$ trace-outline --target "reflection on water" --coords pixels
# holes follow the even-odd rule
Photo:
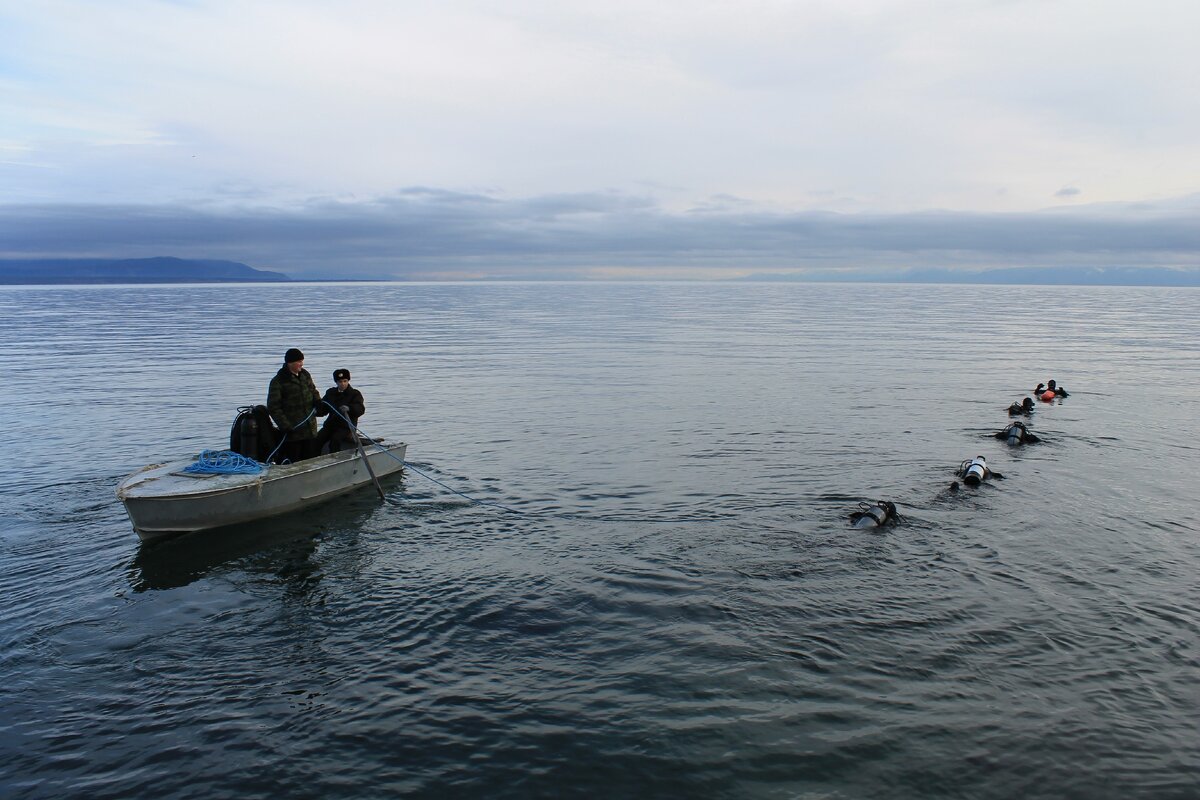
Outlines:
[[[316,540],[327,531],[359,528],[376,510],[379,500],[372,487],[361,487],[357,491],[311,508],[260,521],[176,536],[141,544],[129,570],[130,585],[136,592],[185,586],[219,568],[234,565],[235,569],[266,572],[281,576],[302,574],[319,576],[319,570],[309,567],[309,558],[316,548]],[[401,485],[401,475],[394,474],[380,479],[385,491],[393,491]]]
[[[847,797],[1195,797],[1199,792],[1194,720],[1199,621],[1200,520],[1192,478],[1200,426],[1200,326],[1195,291],[1103,288],[516,284],[181,287],[0,288],[5,353],[39,398],[19,415],[38,440],[5,439],[0,528],[0,751],[4,797],[550,796]],[[299,514],[141,547],[112,491],[134,469],[223,445],[236,407],[261,402],[284,349],[300,345],[319,384],[347,366],[366,397],[365,432],[406,440],[421,472],[385,482],[386,503],[368,489]],[[990,437],[1007,422],[1006,407],[1054,377],[1072,396],[1037,408],[1028,424],[1044,443],[1016,450]],[[885,530],[853,531],[846,518],[859,501],[895,500],[904,521]],[[1007,479],[951,493],[954,468],[979,453]]]

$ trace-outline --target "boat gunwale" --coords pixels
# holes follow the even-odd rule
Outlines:
[[[326,469],[351,463],[362,458],[357,451],[339,451],[292,464],[282,465],[268,464],[265,473],[221,476],[217,477],[240,477],[245,479],[235,484],[162,493],[139,493],[137,489],[171,476],[179,477],[174,470],[159,476],[149,477],[144,474],[151,470],[195,463],[195,458],[162,464],[149,465],[125,477],[117,487],[116,496],[124,502],[128,499],[143,501],[151,501],[175,498],[197,499],[239,492],[306,474],[316,473]],[[374,455],[390,455],[396,450],[406,449],[408,443],[398,442],[394,444],[379,443],[376,450],[364,453],[368,458]],[[302,465],[306,468],[271,474],[272,467],[296,467]],[[130,485],[130,481],[144,475],[145,480]],[[351,453],[350,457],[342,458],[342,453]],[[401,459],[397,465],[401,469],[404,463]],[[204,480],[202,476],[196,476],[196,480]],[[324,459],[324,463],[308,463],[319,461]]]

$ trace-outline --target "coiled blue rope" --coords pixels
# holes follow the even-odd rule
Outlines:
[[[198,456],[194,463],[186,467],[181,471],[191,474],[257,474],[262,472],[267,466],[230,450],[217,451],[213,450],[204,450]]]

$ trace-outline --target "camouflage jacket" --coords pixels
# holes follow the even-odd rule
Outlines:
[[[301,423],[307,417],[307,421],[300,429],[289,434],[289,440],[294,441],[312,438],[317,435],[318,428],[316,417],[320,414],[309,414],[320,401],[320,395],[309,372],[303,369],[295,376],[284,365],[270,382],[267,401],[267,408],[272,418],[283,432],[288,432],[292,427]]]

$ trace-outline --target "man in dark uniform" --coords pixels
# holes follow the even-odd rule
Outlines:
[[[319,453],[328,442],[330,452],[338,452],[343,449],[352,449],[356,447],[354,436],[358,435],[350,428],[343,416],[355,425],[365,412],[365,404],[361,392],[350,386],[350,371],[342,368],[334,371],[333,376],[336,385],[328,389],[323,398],[323,410],[328,416],[318,436],[317,445]]]
[[[279,450],[282,458],[294,462],[315,456],[320,452],[316,442],[318,427],[314,417],[320,415],[319,404],[321,399],[310,374],[303,368],[304,355],[298,348],[290,348],[285,355],[284,364],[270,382],[267,403],[269,413],[285,438]]]

